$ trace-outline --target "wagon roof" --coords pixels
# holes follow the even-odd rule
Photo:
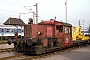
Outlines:
[[[7,25],[25,25],[25,24],[21,19],[17,18],[8,18],[4,24]]]

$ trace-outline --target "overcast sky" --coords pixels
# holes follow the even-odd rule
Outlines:
[[[39,18],[38,16],[39,23],[41,20],[45,20],[54,19],[55,16],[57,21],[61,21],[62,20],[64,22],[66,22],[65,17],[65,0],[0,0],[0,23],[4,23],[9,17],[19,18],[19,14],[21,18],[25,23],[28,23],[28,18],[32,18],[33,16],[33,14],[31,13],[25,14],[21,14],[21,15],[18,13],[26,13],[31,11],[26,10],[31,8],[32,9],[31,12],[36,11],[35,10],[36,7],[32,5],[36,5],[34,4],[38,3],[38,12]],[[68,18],[68,22],[75,26],[76,25],[78,25],[78,21],[81,20],[81,25],[88,26],[90,22],[90,0],[67,0],[67,12],[68,12],[67,14]],[[24,6],[32,6],[30,7],[25,7],[28,9],[25,9]]]

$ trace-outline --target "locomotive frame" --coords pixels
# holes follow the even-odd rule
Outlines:
[[[16,38],[12,40],[10,39],[8,40],[8,44],[14,43],[14,50],[20,52],[24,52],[28,53],[29,52],[31,54],[42,54],[47,52],[54,51],[59,49],[68,47],[72,46],[72,25],[68,23],[60,22],[53,20],[55,19],[50,19],[52,20],[43,21],[37,24],[33,24],[31,23],[27,25],[24,26],[24,38],[23,39],[21,38]]]

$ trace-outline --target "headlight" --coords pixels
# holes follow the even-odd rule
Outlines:
[[[38,31],[38,35],[42,34],[40,33],[42,32]]]

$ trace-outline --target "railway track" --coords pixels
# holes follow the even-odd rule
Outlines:
[[[12,53],[11,51],[12,55],[11,56],[9,52],[9,54],[10,56],[5,57],[1,57],[0,60],[39,60],[41,58],[45,58],[49,57],[53,55],[56,55],[62,53],[70,52],[72,50],[76,50],[74,49],[80,48],[88,45],[84,45],[80,46],[74,46],[64,49],[62,49],[58,51],[48,53],[40,55],[34,55],[36,56],[32,55],[34,56],[30,55],[27,55],[19,53],[14,53],[16,52]],[[7,53],[7,55],[8,55],[8,54]]]
[[[3,44],[7,44],[7,40],[0,40],[0,45]]]
[[[10,52],[10,54],[8,51],[7,53],[3,53],[1,57],[0,56],[0,60],[9,60],[16,59],[17,60],[18,57],[24,56],[24,54],[22,54],[14,52]]]
[[[13,51],[14,48],[12,43],[12,45],[5,44],[1,44],[0,47],[0,53]]]
[[[13,51],[13,48],[7,48],[5,49],[0,49],[0,53],[6,52],[10,52]]]

